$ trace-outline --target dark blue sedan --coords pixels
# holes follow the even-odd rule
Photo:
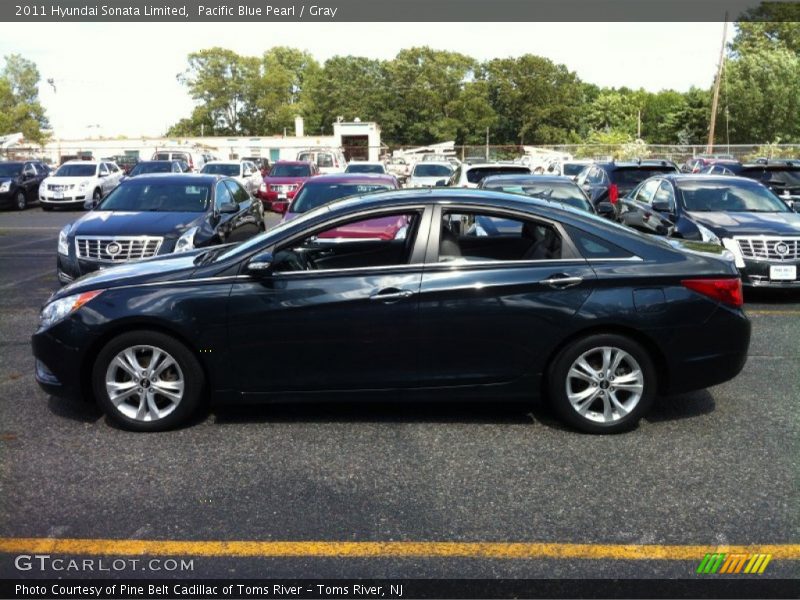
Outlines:
[[[476,190],[412,189],[337,201],[308,212],[242,244],[174,254],[93,273],[55,293],[42,310],[40,327],[33,338],[37,382],[51,394],[95,399],[113,420],[133,430],[157,430],[184,424],[207,392],[217,402],[288,400],[320,396],[327,398],[433,397],[454,399],[547,397],[566,422],[586,432],[609,433],[629,429],[647,412],[657,394],[694,390],[729,380],[738,374],[746,360],[751,326],[742,309],[741,281],[733,263],[721,247],[694,243],[686,250],[580,210],[517,195]],[[389,216],[404,219],[409,225],[404,236],[338,237],[327,233]],[[519,226],[476,236],[474,222],[481,217],[516,221]]]

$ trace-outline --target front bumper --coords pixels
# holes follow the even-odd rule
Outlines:
[[[79,320],[70,317],[43,331],[37,331],[31,338],[33,354],[36,360],[35,378],[39,387],[52,396],[79,399],[85,396],[81,377],[85,354],[94,341],[93,337]]]
[[[79,204],[83,205],[87,198],[87,192],[85,191],[69,190],[64,192],[62,198],[56,198],[52,192],[48,191],[44,193],[40,192],[38,196],[40,203],[47,205],[58,206],[66,206]]]
[[[797,289],[800,289],[800,261],[781,261],[753,260],[745,258],[745,267],[741,270],[743,286],[751,288]],[[796,272],[795,280],[773,279],[770,276],[770,266],[795,266]]]

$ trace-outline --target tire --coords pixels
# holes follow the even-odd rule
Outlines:
[[[632,429],[650,408],[654,400],[657,387],[656,371],[649,353],[637,342],[625,336],[613,334],[599,334],[585,337],[572,342],[555,357],[548,374],[548,388],[550,401],[554,409],[565,422],[584,432],[599,434],[616,433]],[[619,356],[618,367],[613,371],[603,369],[604,361],[608,361],[610,368]],[[581,359],[589,368],[580,366]],[[620,379],[624,388],[618,387]]]
[[[92,200],[97,201],[101,200],[103,196],[102,191],[100,188],[96,188],[93,193]]]
[[[20,211],[27,209],[27,199],[23,191],[19,190],[15,197],[14,207]]]
[[[198,408],[204,385],[204,374],[198,360],[188,348],[171,336],[158,332],[142,330],[130,332],[119,335],[106,344],[97,356],[92,372],[92,387],[98,403],[110,419],[125,429],[136,431],[161,431],[171,429],[185,423]],[[150,369],[150,362],[155,358],[156,362],[154,373]],[[133,365],[139,365],[138,375],[134,375]],[[115,401],[110,395],[116,392]]]

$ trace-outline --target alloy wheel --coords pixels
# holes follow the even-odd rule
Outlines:
[[[122,415],[137,421],[156,421],[164,418],[173,412],[183,399],[185,387],[184,375],[176,360],[164,350],[151,345],[139,345],[126,348],[118,353],[111,361],[106,371],[105,384],[109,400]]]
[[[579,356],[572,364],[567,373],[566,382],[566,394],[571,406],[580,416],[597,423],[610,424],[620,421],[633,411],[641,399],[644,389],[644,375],[641,367],[631,354],[619,348],[611,346],[603,346],[588,350]]]

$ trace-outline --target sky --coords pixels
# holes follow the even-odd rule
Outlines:
[[[286,45],[311,52],[320,63],[334,55],[356,55],[382,59],[392,58],[403,48],[425,45],[438,49],[460,52],[481,60],[527,54],[540,55],[567,66],[584,81],[603,86],[685,91],[692,86],[708,87],[712,84],[720,49],[723,23],[236,23],[134,24],[126,23],[26,23],[5,30],[0,39],[0,56],[17,53],[37,63],[41,76],[40,97],[56,136],[64,139],[103,136],[160,136],[176,121],[190,114],[194,103],[175,76],[186,69],[188,53],[217,45],[243,54],[258,56],[272,46]],[[733,36],[733,27],[728,27],[728,40]],[[45,80],[53,78],[55,90]]]

